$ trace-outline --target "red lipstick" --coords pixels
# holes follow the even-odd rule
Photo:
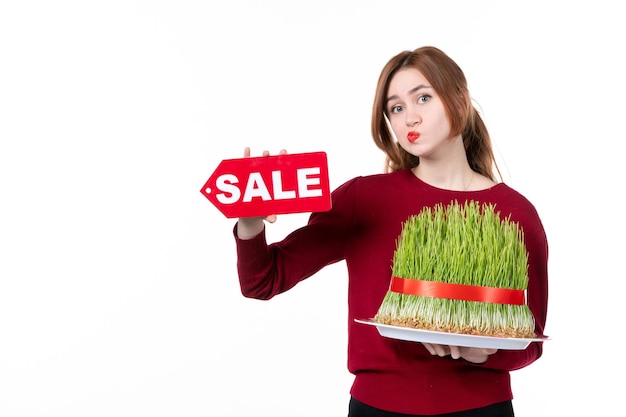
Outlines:
[[[420,133],[411,131],[407,134],[407,138],[410,143],[413,143],[419,139],[420,135]]]

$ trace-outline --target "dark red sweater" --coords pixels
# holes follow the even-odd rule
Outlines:
[[[538,336],[543,334],[547,312],[548,284],[547,269],[548,247],[544,229],[534,206],[522,195],[502,182],[487,190],[466,192],[443,190],[429,185],[420,180],[408,169],[399,172],[354,178],[336,189],[332,196],[332,209],[327,212],[312,214],[307,225],[293,232],[282,241],[267,245],[264,232],[250,240],[237,239],[238,269],[242,293],[247,297],[267,299],[287,290],[327,265],[345,260],[349,279],[348,302],[348,369],[356,377],[350,393],[359,401],[384,410],[408,414],[440,414],[476,408],[512,399],[509,371],[528,366],[542,355],[542,343],[532,343],[523,351],[500,350],[482,364],[431,356],[420,343],[399,341],[381,337],[375,328],[354,322],[354,318],[367,319],[374,317],[389,287],[395,245],[405,220],[425,207],[469,200],[494,203],[502,217],[509,216],[522,227],[529,256],[529,282],[527,296],[529,306],[535,317]]]

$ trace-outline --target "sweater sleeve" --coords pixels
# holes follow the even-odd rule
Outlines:
[[[313,213],[310,217],[307,225],[290,233],[283,241],[267,244],[265,230],[252,239],[241,240],[237,237],[236,224],[233,232],[235,237],[237,253],[237,266],[242,294],[246,297],[266,300],[290,289],[299,282],[311,276],[325,266],[344,259],[344,251],[350,228],[353,204],[350,191],[355,180],[350,180],[331,193],[332,207],[328,212]]]

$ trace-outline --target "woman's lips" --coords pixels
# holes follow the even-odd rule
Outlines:
[[[407,138],[409,142],[413,143],[419,139],[420,135],[420,133],[416,132],[410,132],[407,134]]]

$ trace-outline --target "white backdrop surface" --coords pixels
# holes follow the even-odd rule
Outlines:
[[[346,368],[346,266],[335,264],[269,302],[244,299],[238,289],[231,219],[226,219],[198,191],[222,159],[239,157],[246,145],[256,154],[285,148],[290,152],[327,151],[332,189],[354,176],[381,172],[383,157],[369,137],[369,113],[378,74],[385,62],[399,51],[434,44],[461,64],[495,142],[507,182],[534,202],[544,222],[550,245],[550,300],[545,355],[534,365],[512,373],[516,413],[522,417],[611,414],[622,408],[620,381],[625,369],[621,356],[625,225],[620,203],[624,196],[623,145],[624,96],[623,21],[617,2],[525,1],[223,1],[8,1],[0,3],[0,415],[9,417],[62,416],[346,416],[351,377]],[[283,215],[267,231],[274,241],[306,222],[307,214]]]

